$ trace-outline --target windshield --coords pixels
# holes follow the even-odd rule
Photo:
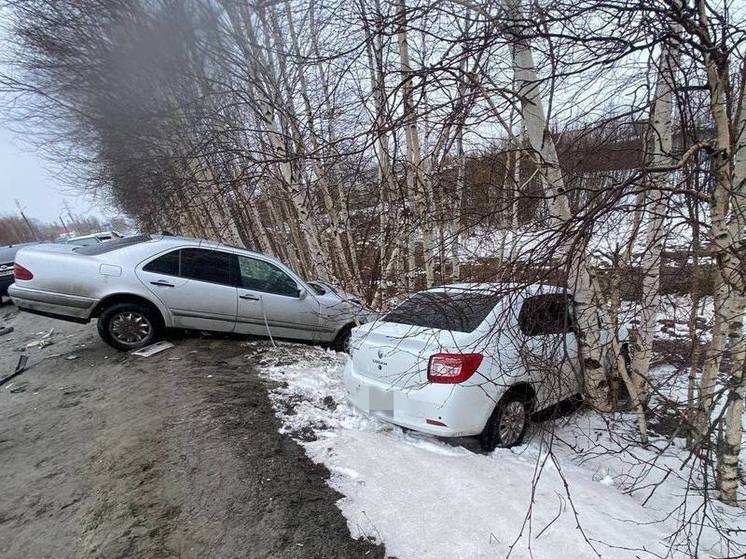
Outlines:
[[[486,317],[501,298],[501,294],[485,292],[455,291],[451,292],[424,292],[413,295],[384,317],[383,321],[444,330],[467,332],[473,331]]]

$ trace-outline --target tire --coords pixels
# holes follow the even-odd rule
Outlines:
[[[347,325],[338,333],[335,339],[331,344],[331,348],[337,352],[350,353],[350,341],[351,335],[352,325]]]
[[[505,395],[496,406],[480,436],[480,443],[484,451],[490,452],[497,448],[508,448],[521,444],[528,428],[531,408],[531,398],[525,394],[514,392]]]
[[[162,320],[158,312],[144,305],[136,303],[118,303],[104,309],[99,316],[97,326],[100,337],[110,346],[121,351],[128,351],[138,349],[154,343],[160,339],[163,331]]]

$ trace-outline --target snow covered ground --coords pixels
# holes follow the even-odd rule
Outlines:
[[[558,247],[569,241],[573,237],[568,233],[563,233],[555,228],[545,229],[527,228],[515,229],[477,229],[461,235],[459,244],[462,257],[465,261],[476,261],[483,258],[496,258],[520,261],[544,262],[549,260]],[[631,214],[609,215],[601,221],[595,223],[588,245],[588,250],[594,263],[608,262],[611,255],[621,254],[626,250],[634,231]],[[691,228],[680,219],[669,219],[666,224],[664,245],[666,250],[688,250],[691,243]],[[647,230],[642,226],[632,240],[632,263],[639,263],[639,257],[646,249],[646,239],[639,232]],[[706,262],[707,258],[702,258],[700,262]]]
[[[683,440],[655,435],[648,450],[637,446],[634,422],[629,415],[580,411],[552,421],[533,425],[529,441],[521,447],[482,454],[472,439],[448,441],[395,428],[357,412],[346,403],[341,373],[347,356],[313,347],[283,344],[274,349],[263,344],[251,354],[263,376],[276,383],[271,395],[284,430],[301,441],[312,460],[325,464],[332,474],[329,483],[345,496],[339,503],[354,536],[367,536],[385,544],[387,553],[400,559],[504,557],[532,557],[553,559],[596,557],[735,557],[746,551],[733,546],[746,544],[746,511],[702,498],[703,478],[683,447]],[[665,365],[655,372],[670,385],[671,368]],[[726,538],[712,529],[715,524],[734,531]]]
[[[660,299],[660,307],[657,313],[658,327],[655,335],[658,340],[690,339],[689,322],[693,306],[691,297],[679,295],[662,295]],[[712,297],[702,297],[698,305],[695,324],[697,338],[701,341],[709,341],[714,319],[714,302]],[[629,328],[633,326],[640,315],[641,309],[641,304],[623,300],[619,312],[619,321]]]

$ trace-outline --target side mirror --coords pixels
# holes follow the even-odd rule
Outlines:
[[[298,295],[299,300],[304,300],[307,296],[307,291],[303,288],[298,288],[297,293],[298,291]]]

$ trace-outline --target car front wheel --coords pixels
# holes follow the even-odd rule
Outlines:
[[[128,351],[141,348],[151,344],[158,340],[161,334],[160,319],[154,311],[143,305],[132,303],[120,303],[107,308],[102,312],[98,320],[98,332],[102,339],[111,346],[121,351]]]
[[[497,448],[508,448],[521,444],[528,428],[531,403],[530,399],[524,394],[515,393],[504,396],[498,403],[488,421],[480,437],[481,446],[486,451],[491,451]]]
[[[350,353],[350,343],[352,326],[348,325],[339,332],[331,346],[334,350],[339,352]]]

